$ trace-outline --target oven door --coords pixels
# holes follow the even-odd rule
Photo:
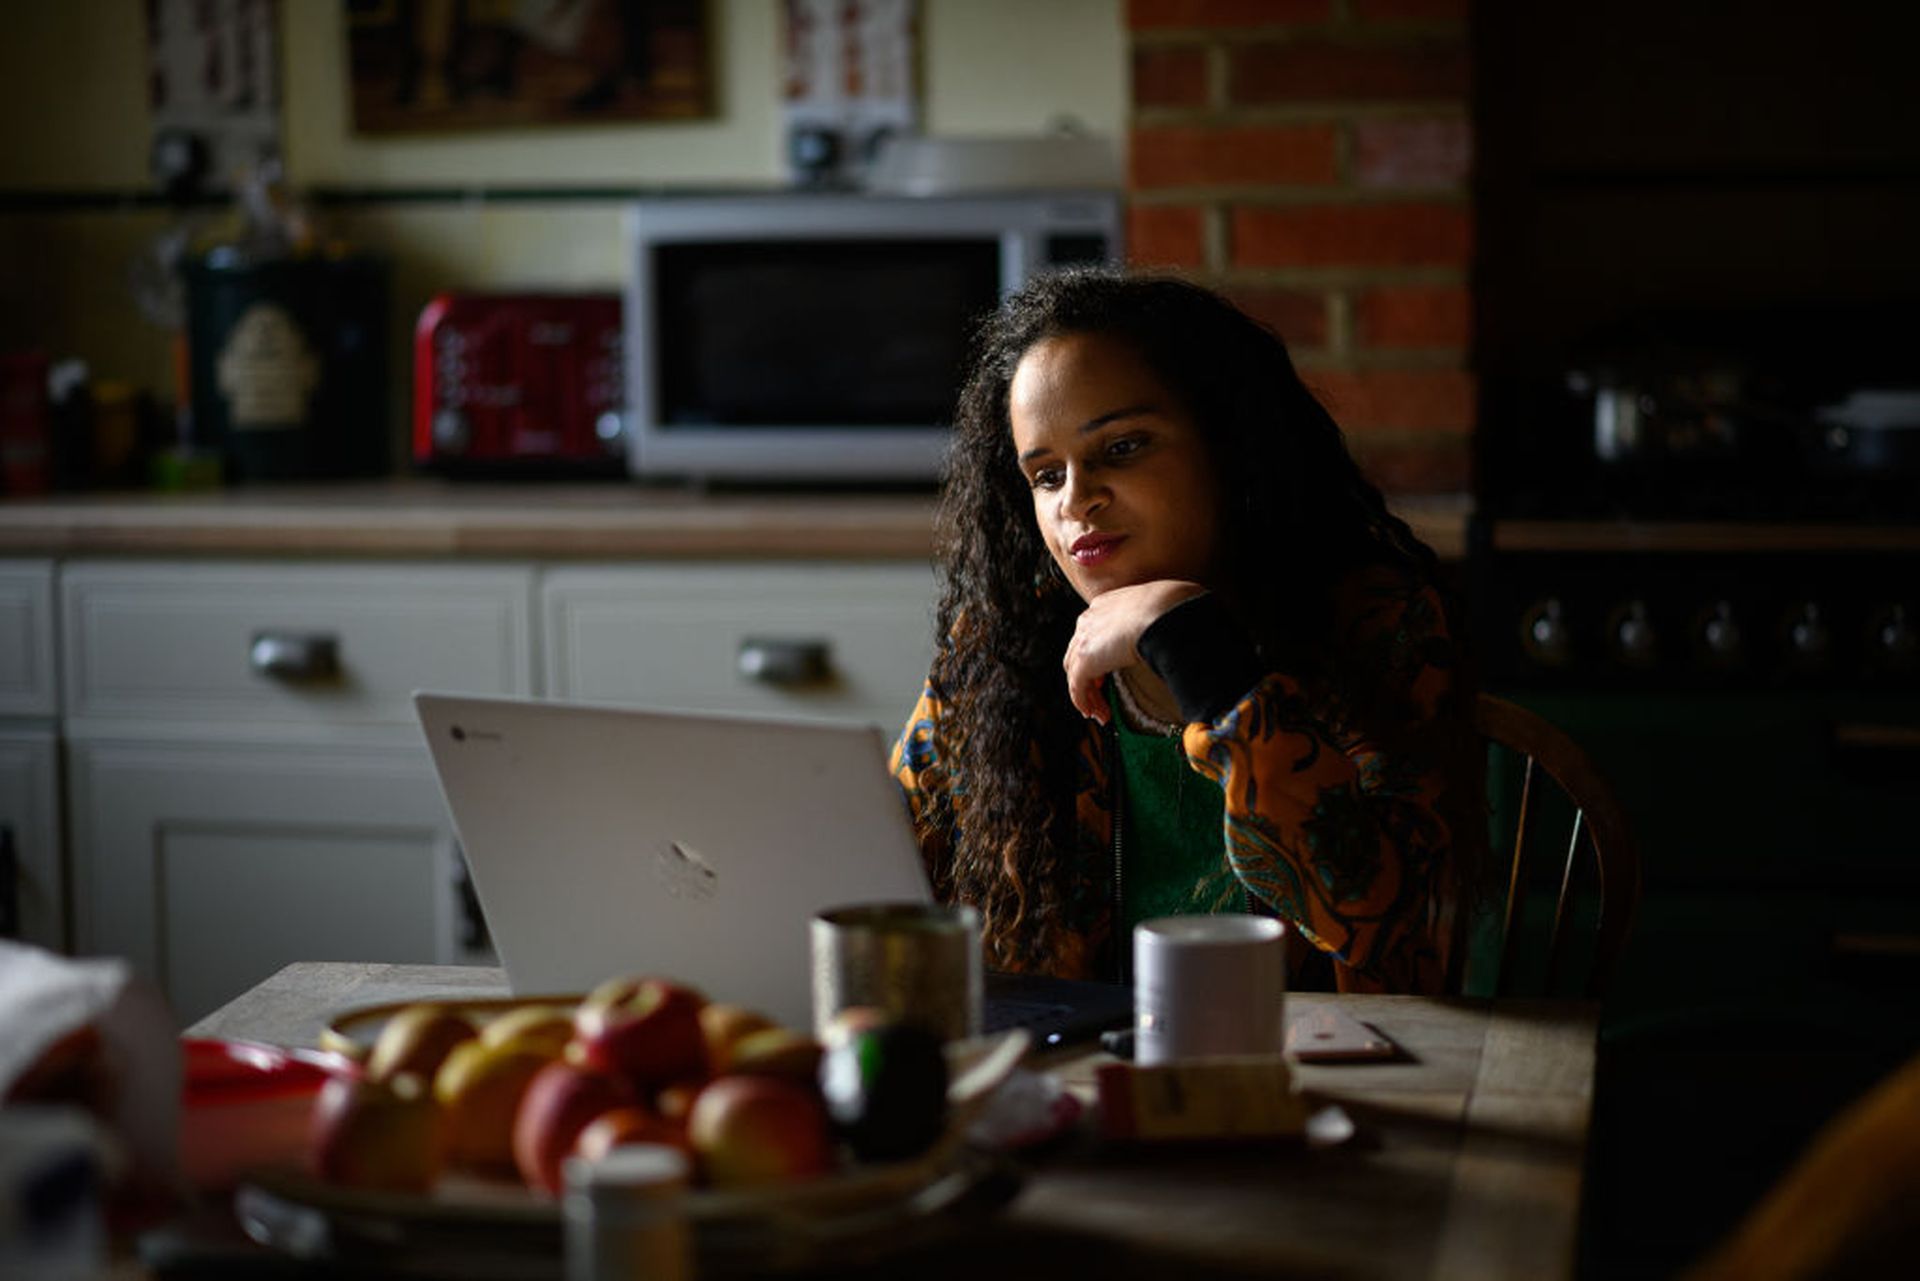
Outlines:
[[[1640,848],[1645,883],[1636,919],[1604,1010],[1583,1250],[1595,1276],[1675,1267],[1722,1237],[1829,1117],[1920,1048],[1920,828],[1913,805],[1920,777],[1920,676],[1910,660],[1920,557],[1915,551],[1695,553],[1627,549],[1499,553],[1480,537],[1470,585],[1487,688],[1537,710],[1580,742],[1620,797]]]

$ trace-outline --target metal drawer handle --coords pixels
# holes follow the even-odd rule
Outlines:
[[[768,638],[744,638],[740,644],[737,667],[741,675],[748,679],[783,687],[793,687],[828,682],[834,677],[830,643],[824,640]]]
[[[249,654],[250,667],[256,673],[274,679],[288,681],[321,681],[337,677],[340,671],[338,638],[332,635],[273,632],[260,632],[252,638]]]

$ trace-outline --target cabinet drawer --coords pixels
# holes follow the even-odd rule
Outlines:
[[[933,571],[923,563],[817,563],[554,570],[542,582],[547,688],[557,698],[751,714],[808,716],[872,723],[891,735],[903,724],[925,679],[932,653]],[[782,672],[791,659],[805,667],[817,659],[812,671]],[[749,674],[756,654],[763,661],[760,675]]]
[[[47,561],[0,561],[0,715],[52,716],[57,708],[53,632],[53,568]]]
[[[147,733],[205,733],[232,727],[249,734],[325,735],[341,728],[413,727],[410,693],[422,688],[479,693],[524,694],[532,692],[531,570],[523,567],[452,568],[374,564],[341,565],[139,564],[94,562],[70,567],[62,578],[68,661],[64,670],[69,726],[81,736],[139,722]],[[315,642],[332,652],[317,674],[300,673],[301,655],[323,657]],[[279,666],[260,641],[278,643]]]

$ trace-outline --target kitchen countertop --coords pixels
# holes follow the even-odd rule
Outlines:
[[[69,555],[627,558],[657,556],[731,556],[916,558],[931,555],[931,493],[707,493],[618,482],[556,483],[466,483],[429,479],[246,486],[195,494],[116,493],[80,494],[0,503],[0,553]]]
[[[241,487],[200,494],[102,493],[0,501],[0,555],[325,556],[610,559],[653,557],[862,557],[905,560],[931,556],[932,493],[702,491],[617,481],[582,483],[478,483],[409,478],[383,481]],[[1463,556],[1470,501],[1465,494],[1395,499],[1390,505],[1445,560]]]
[[[0,500],[0,555],[486,557],[559,559],[696,558],[923,558],[931,555],[931,491],[713,491],[625,482],[458,482],[425,477],[376,481],[245,486],[198,494],[90,493]],[[1491,530],[1492,547],[1501,552],[1656,552],[1920,551],[1920,522],[1497,520]],[[1445,561],[1466,556],[1472,499],[1464,493],[1391,498],[1390,506]]]

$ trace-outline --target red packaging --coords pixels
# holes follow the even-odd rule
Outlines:
[[[358,1066],[343,1057],[320,1051],[289,1050],[261,1043],[184,1037],[181,1043],[185,1066],[181,1115],[181,1163],[188,1178],[197,1188],[228,1188],[246,1169],[267,1166],[297,1166],[305,1161],[312,1104],[322,1085],[334,1073],[358,1073]]]
[[[33,495],[46,493],[50,489],[52,440],[51,409],[47,387],[49,360],[43,351],[0,353],[0,495]]]

